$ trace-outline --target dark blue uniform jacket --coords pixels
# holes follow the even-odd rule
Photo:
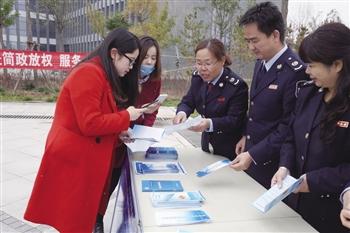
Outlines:
[[[188,117],[195,110],[205,118],[211,118],[213,123],[213,132],[203,132],[201,142],[203,151],[209,152],[209,143],[212,145],[214,154],[222,155],[232,159],[235,157],[235,145],[242,135],[243,124],[246,114],[248,102],[248,88],[246,83],[241,78],[228,68],[225,67],[222,75],[210,92],[207,93],[207,83],[203,81],[196,71],[193,74],[190,88],[178,106],[177,112],[184,111]]]
[[[325,104],[323,99],[324,95],[324,91],[313,84],[309,84],[300,89],[295,111],[292,117],[290,126],[286,140],[281,149],[280,166],[284,166],[288,168],[296,178],[306,173],[310,193],[303,193],[298,195],[298,200],[296,208],[301,215],[313,226],[319,231],[324,232],[348,232],[341,225],[339,214],[342,207],[338,197],[350,181],[350,109],[343,114],[338,120],[334,140],[331,144],[327,144],[322,141],[320,137],[320,130]]]
[[[286,130],[289,122],[290,116],[294,108],[296,99],[295,92],[296,88],[296,84],[299,80],[306,79],[305,70],[305,66],[299,58],[288,48],[279,58],[267,72],[262,71],[262,61],[258,60],[255,67],[253,79],[250,90],[250,105],[245,132],[246,138],[246,149],[257,164],[252,163],[250,167],[246,172],[265,187],[269,189],[272,176],[277,170],[279,162],[279,152],[286,135]]]

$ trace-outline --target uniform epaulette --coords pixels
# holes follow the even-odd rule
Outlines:
[[[301,80],[297,82],[296,83],[295,96],[298,97],[298,94],[301,88],[309,86],[313,84],[314,83],[313,80]]]
[[[304,66],[304,64],[300,61],[294,57],[288,57],[287,61],[286,62],[292,69],[293,71],[297,72],[303,68]]]
[[[237,86],[240,82],[240,80],[239,79],[232,76],[227,76],[229,75],[225,76],[225,80],[229,83],[235,86]]]

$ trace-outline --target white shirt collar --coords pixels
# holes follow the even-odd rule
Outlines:
[[[289,47],[285,44],[283,48],[270,59],[270,60],[266,62],[266,61],[263,62],[267,71],[273,66],[273,65],[280,57],[288,48]]]
[[[224,70],[224,69],[223,67],[218,77],[209,82],[208,83],[208,84],[211,83],[214,85],[216,85],[216,84],[222,75]]]

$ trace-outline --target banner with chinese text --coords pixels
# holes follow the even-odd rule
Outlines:
[[[22,50],[0,50],[0,68],[26,69],[35,69],[58,70],[65,70],[70,69],[76,65],[87,53],[54,52],[36,51]]]

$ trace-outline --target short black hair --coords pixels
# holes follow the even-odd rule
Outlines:
[[[241,26],[253,23],[257,23],[258,30],[269,36],[273,33],[274,30],[278,30],[280,34],[280,40],[283,44],[285,37],[285,24],[281,13],[276,5],[270,2],[264,2],[259,4],[258,4],[248,10],[241,18],[239,24]]]

